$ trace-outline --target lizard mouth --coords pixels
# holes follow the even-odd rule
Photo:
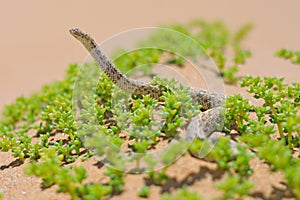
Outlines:
[[[89,34],[82,31],[78,28],[71,28],[69,31],[71,35],[81,42],[87,49],[91,50],[96,47],[95,41],[91,37]]]
[[[73,36],[77,36],[78,37],[82,35],[84,35],[82,31],[78,28],[71,28],[69,31]]]

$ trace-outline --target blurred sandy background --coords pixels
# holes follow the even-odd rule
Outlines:
[[[62,79],[68,64],[82,61],[87,55],[85,49],[68,34],[69,27],[79,27],[91,33],[97,37],[97,41],[100,42],[116,34],[129,29],[148,26],[157,26],[163,24],[175,22],[183,23],[195,18],[201,18],[209,21],[222,20],[234,31],[244,23],[253,22],[255,27],[246,40],[245,46],[252,50],[253,56],[242,70],[242,73],[250,73],[254,75],[285,76],[288,82],[300,80],[300,67],[292,65],[273,56],[275,51],[283,47],[300,51],[300,1],[296,0],[281,1],[277,0],[254,0],[250,1],[236,0],[221,1],[211,0],[204,1],[196,0],[181,1],[177,0],[149,1],[134,0],[122,1],[66,1],[40,1],[29,0],[25,1],[1,1],[0,14],[0,55],[1,59],[0,68],[0,110],[7,104],[14,100],[17,96],[29,94],[40,89],[43,84]]]

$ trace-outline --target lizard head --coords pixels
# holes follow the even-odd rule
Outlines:
[[[82,31],[78,28],[71,28],[69,31],[71,35],[72,35],[78,40],[90,51],[92,51],[97,46],[96,43],[90,35]]]

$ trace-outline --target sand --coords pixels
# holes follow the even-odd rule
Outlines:
[[[79,27],[91,33],[96,37],[98,42],[104,41],[118,33],[135,28],[154,26],[175,22],[184,23],[195,18],[201,18],[209,21],[218,20],[224,21],[233,31],[246,22],[253,22],[255,28],[244,42],[245,46],[253,51],[253,56],[240,71],[240,75],[283,76],[287,82],[300,81],[300,68],[273,56],[275,51],[283,47],[295,50],[300,50],[299,34],[300,2],[294,0],[284,1],[242,1],[238,0],[220,1],[156,1],[108,1],[104,2],[96,1],[91,1],[87,3],[83,1],[52,1],[44,2],[30,0],[17,2],[13,1],[2,3],[0,10],[0,22],[1,26],[0,49],[1,60],[0,71],[0,111],[4,105],[11,102],[20,95],[28,95],[40,89],[42,85],[63,79],[65,69],[70,63],[81,62],[88,56],[86,52],[68,33],[69,27]],[[162,191],[172,191],[186,183],[193,183],[191,189],[202,193],[205,199],[210,199],[221,194],[215,189],[214,185],[223,175],[222,171],[216,169],[216,165],[212,163],[195,159],[187,155],[170,167],[169,174],[175,178],[163,188],[151,186],[151,194],[149,199],[158,199]],[[4,193],[4,199],[69,199],[68,195],[55,193],[56,188],[41,190],[41,180],[35,177],[24,176],[23,169],[26,164],[20,164],[8,153],[0,153],[0,188]],[[251,164],[254,169],[254,173],[251,179],[256,183],[253,195],[248,199],[290,199],[290,191],[286,190],[282,173],[269,173],[269,166],[255,158]],[[126,179],[125,190],[121,195],[112,197],[114,199],[138,199],[136,190],[140,189],[144,180],[144,176],[128,175]],[[76,164],[87,166],[92,181],[99,181],[102,175],[95,164],[97,159],[93,158],[86,162]],[[238,93],[246,95],[242,89],[233,86],[225,85],[227,94]],[[193,180],[185,180],[192,173],[196,173]]]

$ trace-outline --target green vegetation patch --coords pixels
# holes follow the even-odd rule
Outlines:
[[[27,158],[30,162],[25,169],[26,174],[40,177],[43,181],[42,185],[45,189],[57,184],[59,192],[68,193],[72,199],[108,199],[112,196],[122,194],[126,180],[126,163],[130,163],[134,166],[131,172],[138,173],[145,172],[145,184],[135,195],[148,199],[152,186],[162,187],[170,180],[169,169],[187,151],[199,151],[207,141],[196,140],[189,146],[186,141],[180,139],[157,157],[146,153],[155,150],[162,143],[167,143],[178,136],[190,120],[201,111],[201,105],[193,105],[187,88],[180,85],[174,80],[154,78],[151,84],[159,86],[164,90],[160,100],[152,99],[149,95],[141,96],[133,96],[124,94],[101,72],[90,70],[98,67],[93,63],[81,65],[75,64],[70,65],[65,79],[43,87],[41,91],[28,97],[20,97],[13,103],[5,107],[0,125],[0,151],[9,152],[23,163]],[[300,163],[299,159],[300,135],[300,118],[299,114],[300,98],[300,83],[285,84],[283,78],[246,76],[239,84],[262,103],[251,102],[240,95],[232,95],[226,99],[224,112],[226,119],[224,130],[226,137],[220,137],[217,143],[207,157],[216,161],[219,170],[223,171],[225,175],[215,187],[223,193],[218,199],[240,199],[252,193],[254,183],[249,180],[253,172],[250,162],[255,156],[268,163],[273,171],[280,171],[284,173],[286,183],[296,197],[300,199]],[[220,74],[226,81],[236,84],[239,80],[236,73],[240,67],[252,53],[242,47],[241,42],[253,26],[248,24],[232,34],[222,22],[210,23],[198,20],[186,25],[178,25],[166,26],[195,39],[214,60],[220,70]],[[151,67],[148,63],[157,63],[163,54],[161,50],[144,49],[124,54],[116,58],[116,65],[123,71],[129,71],[140,64],[146,67],[142,70],[146,75],[150,75]],[[95,155],[105,158],[107,164],[102,175],[108,179],[104,182],[87,182],[87,171],[84,167],[71,164],[80,158],[84,161]],[[199,52],[186,48],[190,44],[176,43],[177,39],[156,32],[146,41],[142,41],[140,45],[159,43],[163,47],[177,51],[186,56],[197,56]],[[189,189],[189,184],[175,192],[162,194],[162,199],[201,199],[201,195]],[[182,67],[185,61],[177,55],[171,52],[167,62]],[[292,53],[282,49],[277,55],[290,59],[297,64],[297,52]],[[236,141],[236,149],[228,148],[233,136]],[[119,152],[124,149],[131,154],[125,157]],[[234,54],[230,59],[227,54],[228,47]],[[76,87],[82,87],[82,94],[74,91]],[[88,81],[92,77],[97,77],[96,82]],[[161,170],[154,170],[161,165]],[[80,111],[80,116],[75,112]]]

